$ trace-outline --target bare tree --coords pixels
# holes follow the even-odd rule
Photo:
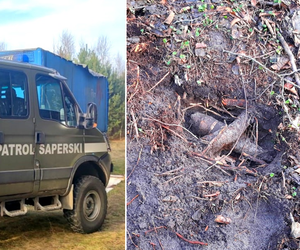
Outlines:
[[[75,45],[74,36],[67,30],[63,30],[60,36],[59,35],[59,40],[57,44],[54,41],[53,49],[56,54],[66,59],[71,60],[72,60],[75,53]]]
[[[115,68],[119,76],[123,74],[125,71],[125,61],[123,57],[122,57],[120,53],[118,53],[115,58]]]
[[[105,36],[99,36],[97,44],[95,49],[98,57],[99,57],[100,64],[103,65],[107,64],[109,61],[110,47],[111,49],[110,43],[107,37]]]
[[[6,43],[2,41],[1,43],[0,41],[0,51],[3,51],[7,49],[7,44]]]

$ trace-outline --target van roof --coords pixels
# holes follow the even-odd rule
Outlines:
[[[45,72],[59,75],[59,74],[56,70],[42,66],[32,64],[28,63],[20,62],[11,61],[11,60],[0,59],[0,67],[1,65],[6,66],[12,66],[25,69],[31,69],[40,70]]]

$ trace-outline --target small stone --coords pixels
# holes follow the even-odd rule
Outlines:
[[[192,219],[195,221],[197,221],[201,220],[201,210],[200,209],[198,210],[192,215]]]
[[[237,65],[233,65],[232,67],[232,71],[235,75],[239,75],[239,66]]]
[[[198,48],[200,49],[195,49],[195,55],[199,57],[204,57],[206,54],[205,50],[202,48]]]

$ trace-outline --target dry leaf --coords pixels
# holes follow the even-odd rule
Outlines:
[[[253,16],[249,13],[244,13],[243,20],[250,24],[251,23],[253,22],[252,17]]]
[[[229,7],[221,6],[217,6],[216,10],[219,12],[228,13],[226,12],[232,13],[233,12],[231,8]]]
[[[291,234],[293,238],[300,238],[300,223],[296,222],[295,221],[293,216],[290,212],[290,217],[292,222],[291,229]]]
[[[284,88],[297,96],[298,96],[297,90],[296,89],[294,85],[290,83],[285,83],[284,86]]]
[[[277,63],[271,66],[271,68],[275,70],[276,71],[278,71],[282,69],[289,61],[290,60],[286,57],[280,57]]]
[[[185,6],[187,7],[183,7],[179,12],[180,13],[182,13],[191,9],[191,7],[189,6]]]
[[[215,222],[223,224],[230,224],[231,223],[231,219],[227,217],[221,216],[223,215],[218,215],[216,219],[215,218]]]
[[[165,23],[170,25],[172,22],[174,18],[175,14],[173,11],[172,11],[171,10],[169,15],[164,22]]]
[[[299,168],[294,171],[299,174],[300,174],[300,168]]]
[[[235,39],[240,38],[242,35],[242,33],[237,29],[236,24],[233,28],[232,26],[232,38]]]
[[[231,22],[231,27],[235,25],[237,23],[241,21],[241,19],[239,18],[234,18]]]
[[[253,5],[255,7],[257,3],[257,1],[255,0],[251,0],[252,7]]]
[[[196,43],[195,47],[196,49],[203,48],[207,48],[207,45],[205,43],[201,42],[202,43]]]

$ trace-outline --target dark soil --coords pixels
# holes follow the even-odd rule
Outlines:
[[[300,177],[296,170],[300,167],[299,138],[300,108],[296,86],[293,92],[292,86],[282,85],[295,81],[289,62],[275,72],[272,67],[285,57],[289,58],[273,32],[281,33],[297,60],[296,64],[299,68],[295,38],[292,32],[295,14],[299,6],[294,2],[287,5],[285,0],[278,6],[272,2],[246,1],[195,1],[191,0],[175,1],[153,1],[140,0],[127,3],[127,157],[127,249],[229,249],[233,250],[274,249],[298,249],[299,240],[292,238],[290,213],[299,222]],[[236,146],[232,144],[224,146],[223,150],[213,155],[206,154],[209,142],[193,125],[190,115],[200,112],[216,119],[222,124],[231,124],[245,109],[248,113],[249,125],[244,134],[253,144],[262,149],[263,154],[247,156],[231,149]],[[230,223],[218,223],[214,220],[219,214],[229,219]],[[165,21],[172,11],[175,15],[170,25]]]

